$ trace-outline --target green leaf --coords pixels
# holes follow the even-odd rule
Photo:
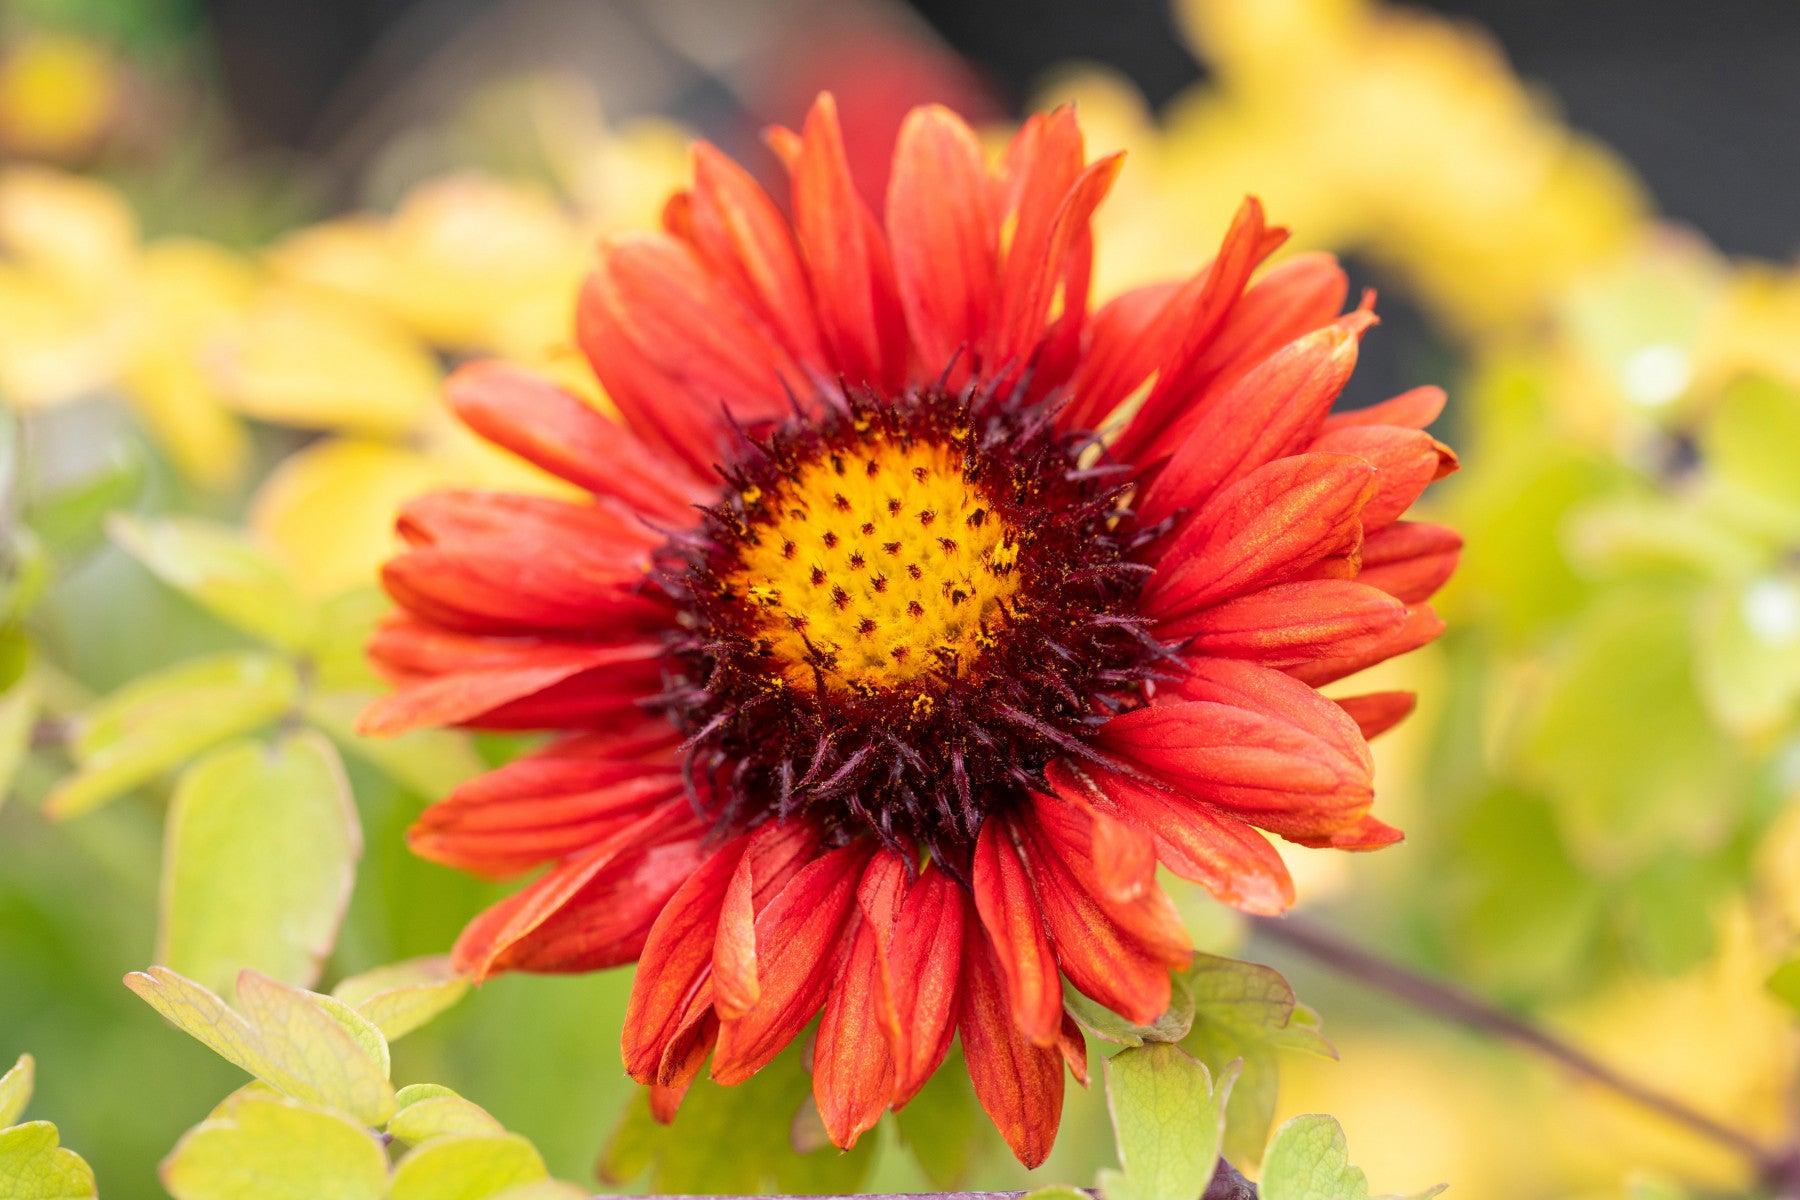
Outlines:
[[[236,992],[244,1011],[241,1016],[208,989],[164,967],[126,975],[125,984],[171,1022],[231,1062],[296,1100],[346,1112],[368,1125],[382,1126],[394,1112],[395,1094],[384,1067],[313,994],[247,970],[239,975]]]
[[[285,573],[243,533],[229,526],[189,517],[150,519],[117,513],[107,524],[113,540],[166,583],[228,623],[255,638],[290,652],[306,649],[315,629],[312,609]]]
[[[384,1078],[391,1078],[391,1053],[386,1037],[374,1023],[351,1007],[335,997],[308,991],[309,999],[342,1027],[380,1069]]]
[[[460,1001],[469,989],[469,980],[455,972],[448,956],[431,956],[383,966],[341,981],[331,994],[374,1023],[390,1042],[418,1028]]]
[[[1121,1051],[1105,1063],[1107,1098],[1126,1187],[1120,1189],[1116,1175],[1111,1186],[1101,1184],[1109,1200],[1195,1200],[1204,1191],[1218,1163],[1224,1124],[1224,1105],[1235,1076],[1235,1070],[1221,1075],[1216,1089],[1205,1066],[1176,1045],[1154,1042]]]
[[[1710,416],[1701,438],[1702,456],[1710,472],[1726,484],[1782,509],[1789,529],[1800,529],[1800,472],[1794,471],[1795,448],[1800,446],[1800,394],[1775,382],[1747,377],[1728,387]]]
[[[1323,1115],[1301,1115],[1286,1121],[1271,1140],[1263,1164],[1259,1188],[1262,1200],[1367,1200],[1369,1194],[1365,1172],[1349,1164],[1344,1133],[1335,1118]]]
[[[483,1109],[441,1085],[412,1085],[400,1090],[396,1097],[396,1110],[386,1129],[396,1139],[415,1145],[433,1138],[453,1135],[500,1134],[505,1132],[504,1127]]]
[[[1778,733],[1800,700],[1800,578],[1786,573],[1764,575],[1718,589],[1702,599],[1696,623],[1695,670],[1701,696],[1719,722],[1743,737],[1756,738]]]
[[[548,1174],[540,1155],[530,1142],[515,1133],[440,1137],[416,1146],[403,1157],[396,1167],[388,1200],[485,1200],[509,1188],[546,1179]]]
[[[0,696],[0,805],[4,805],[11,792],[13,783],[30,749],[32,732],[40,709],[39,689],[36,679],[28,675],[16,682]]]
[[[331,1200],[381,1200],[388,1183],[387,1159],[381,1143],[371,1132],[337,1114],[285,1101],[247,1099],[236,1105],[228,1118],[206,1121],[186,1134],[162,1165],[161,1181],[176,1200]]]
[[[1539,692],[1541,701],[1525,722],[1517,759],[1548,797],[1566,836],[1599,860],[1624,868],[1645,862],[1664,850],[1716,845],[1737,820],[1746,765],[1741,754],[1711,720],[1696,690],[1692,657],[1693,593],[1687,588],[1634,586],[1615,589],[1585,611]]]
[[[802,1064],[799,1048],[801,1038],[744,1084],[724,1088],[703,1077],[693,1083],[673,1124],[661,1127],[652,1118],[643,1091],[628,1105],[597,1166],[603,1181],[618,1185],[650,1170],[651,1190],[662,1193],[760,1194],[765,1192],[843,1194],[855,1191],[869,1166],[878,1138],[865,1135],[849,1153],[829,1147],[807,1154],[796,1154],[789,1139],[794,1118],[811,1091],[810,1076]]]
[[[0,1077],[0,1130],[16,1123],[28,1105],[34,1091],[35,1077],[35,1062],[30,1054],[22,1054],[13,1067]]]
[[[173,768],[213,746],[274,721],[291,706],[299,686],[293,668],[279,658],[253,653],[230,653],[196,660],[134,680],[78,717],[69,748],[80,769],[59,783],[44,802],[45,813],[59,819],[85,813]]]
[[[398,783],[424,797],[436,799],[485,769],[466,734],[448,730],[417,730],[392,737],[366,738],[354,732],[355,719],[381,693],[371,688],[365,691],[312,694],[305,701],[302,715],[346,751],[363,759]]]
[[[0,1195],[9,1200],[93,1200],[97,1193],[93,1172],[86,1162],[73,1152],[59,1146],[57,1127],[48,1121],[35,1121],[0,1130]]]
[[[996,1142],[997,1136],[992,1125],[980,1111],[959,1047],[954,1048],[910,1103],[893,1116],[901,1142],[909,1150],[933,1185],[942,1191],[962,1188],[979,1156]]]
[[[1218,1026],[1201,1021],[1181,1045],[1216,1074],[1238,1064],[1239,1073],[1226,1101],[1222,1155],[1239,1166],[1260,1162],[1274,1120],[1279,1093],[1279,1063],[1276,1051],[1269,1044],[1234,1034]]]
[[[332,949],[349,900],[362,847],[359,820],[335,749],[317,734],[301,733],[270,746],[244,741],[217,748],[190,767],[177,785],[167,822],[158,960],[203,985],[227,995],[238,972],[246,967],[291,984],[310,986]]]
[[[116,442],[108,448],[107,461],[101,469],[76,482],[34,501],[27,508],[26,521],[50,551],[65,558],[87,553],[103,540],[104,524],[109,512],[130,506],[143,490],[147,476],[143,455],[130,443]]]
[[[1149,1026],[1138,1026],[1082,994],[1065,981],[1064,989],[1065,1011],[1088,1033],[1102,1040],[1130,1047],[1142,1045],[1147,1041],[1180,1042],[1188,1033],[1195,1018],[1195,1001],[1185,975],[1172,976],[1171,1004],[1168,1010]]]
[[[1198,953],[1184,978],[1193,998],[1195,1023],[1206,1022],[1252,1042],[1261,1042],[1336,1059],[1336,1050],[1318,1029],[1316,1015],[1298,1004],[1291,986],[1280,973],[1264,965]]]

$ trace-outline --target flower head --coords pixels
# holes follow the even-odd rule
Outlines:
[[[823,96],[800,131],[771,134],[791,177],[791,220],[738,166],[702,143],[692,186],[667,205],[663,232],[609,240],[580,294],[577,332],[620,421],[519,370],[477,363],[451,379],[451,404],[482,435],[593,494],[589,504],[495,494],[439,493],[409,505],[385,583],[402,610],[376,634],[372,655],[400,687],[364,719],[377,732],[430,724],[563,731],[559,740],[459,789],[421,817],[411,840],[428,858],[489,874],[551,869],[469,925],[455,952],[467,971],[570,971],[639,962],[623,1037],[625,1061],[666,1118],[704,1065],[724,1084],[746,1080],[817,1018],[813,1087],[828,1132],[843,1147],[914,1095],[960,1036],[977,1095],[1023,1162],[1041,1162],[1057,1130],[1065,1068],[1086,1079],[1081,1037],[1063,1011],[1061,979],[1136,1022],[1157,1018],[1192,947],[1154,872],[1159,862],[1242,910],[1274,914],[1292,902],[1292,883],[1262,830],[1305,845],[1370,849],[1400,837],[1372,816],[1370,737],[1407,713],[1404,693],[1326,700],[1315,688],[1433,638],[1441,626],[1424,602],[1455,565],[1456,534],[1398,518],[1455,459],[1425,432],[1443,398],[1427,388],[1355,413],[1329,415],[1373,316],[1366,306],[1341,316],[1346,281],[1329,257],[1302,255],[1251,279],[1285,236],[1246,201],[1215,260],[1191,279],[1133,291],[1089,312],[1090,220],[1120,167],[1116,156],[1088,164],[1072,111],[1031,118],[990,171],[972,131],[943,108],[916,109],[901,128],[883,216],[852,187],[832,102]]]

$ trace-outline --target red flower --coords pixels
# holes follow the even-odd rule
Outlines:
[[[915,109],[901,130],[883,219],[856,195],[829,96],[798,132],[771,135],[792,179],[791,221],[745,172],[704,143],[695,149],[695,186],[668,204],[664,231],[606,243],[578,302],[578,335],[622,422],[514,368],[477,363],[452,378],[450,402],[480,434],[594,493],[591,504],[456,492],[414,502],[399,523],[409,547],[384,572],[401,612],[378,632],[371,652],[399,687],[365,716],[377,733],[435,724],[563,730],[560,740],[458,790],[426,812],[411,835],[421,855],[480,873],[550,870],[472,923],[455,949],[466,971],[576,971],[639,962],[623,1038],[625,1062],[666,1119],[705,1063],[723,1084],[746,1080],[817,1018],[813,1087],[827,1130],[843,1147],[914,1095],[960,1035],[977,1095],[1023,1162],[1041,1162],[1058,1128],[1065,1065],[1085,1081],[1083,1041],[1063,1011],[1061,979],[1138,1023],[1158,1017],[1192,948],[1154,873],[1158,862],[1247,912],[1279,913],[1293,901],[1292,883],[1262,830],[1305,845],[1371,850],[1401,836],[1372,816],[1370,737],[1410,709],[1402,692],[1329,701],[1315,688],[1431,640],[1442,627],[1425,602],[1453,570],[1460,542],[1451,530],[1398,518],[1456,460],[1426,433],[1444,397],[1429,387],[1359,412],[1330,414],[1373,314],[1341,311],[1346,279],[1328,256],[1299,255],[1251,280],[1284,236],[1247,200],[1214,262],[1186,281],[1135,290],[1089,313],[1090,219],[1120,167],[1118,155],[1088,165],[1070,110],[1031,118],[991,171],[972,132],[946,109]]]

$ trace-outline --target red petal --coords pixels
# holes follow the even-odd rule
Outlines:
[[[1314,848],[1328,848],[1361,851],[1380,849],[1403,840],[1404,835],[1401,831],[1378,820],[1371,815],[1367,815],[1346,828],[1335,831],[1328,836],[1292,839],[1298,844]]]
[[[1359,582],[1325,579],[1279,584],[1215,605],[1159,627],[1160,638],[1186,638],[1183,655],[1252,659],[1270,666],[1285,667],[1319,658],[1359,653],[1379,643],[1405,620],[1405,606],[1387,593]]]
[[[1361,654],[1342,658],[1320,659],[1289,669],[1289,674],[1295,679],[1316,687],[1341,679],[1382,661],[1411,651],[1429,643],[1444,631],[1444,623],[1428,605],[1420,604],[1409,608],[1406,621],[1378,645]]]
[[[1060,416],[1059,424],[1072,429],[1088,429],[1096,427],[1154,372],[1157,345],[1152,332],[1180,286],[1174,283],[1157,283],[1123,293],[1101,307],[1089,323],[1086,337],[1087,349],[1070,389],[1072,399]]]
[[[481,436],[546,471],[599,495],[610,496],[665,521],[691,522],[694,505],[710,501],[709,490],[677,459],[662,457],[628,431],[576,397],[519,368],[496,362],[478,362],[461,367],[446,383],[446,399],[461,420]]]
[[[978,139],[960,119],[940,105],[913,108],[900,128],[886,205],[888,232],[896,281],[911,336],[926,375],[936,377],[956,363],[947,381],[952,388],[960,387],[978,365],[972,361],[984,341],[996,272],[995,221],[989,211],[986,174]]]
[[[1362,514],[1366,537],[1396,521],[1439,474],[1444,459],[1440,443],[1421,431],[1394,426],[1360,425],[1326,432],[1311,445],[1314,451],[1356,454],[1376,469],[1376,488]]]
[[[1415,388],[1384,401],[1363,408],[1333,413],[1325,420],[1325,429],[1329,431],[1360,425],[1392,425],[1424,430],[1441,415],[1447,398],[1442,388],[1428,385]]]
[[[457,968],[479,980],[500,971],[576,972],[602,969],[636,960],[665,902],[702,861],[701,830],[685,797],[668,805],[481,914],[464,931],[452,952]]]
[[[1022,847],[1060,967],[1080,991],[1138,1024],[1150,1024],[1168,1008],[1171,992],[1169,965],[1118,926],[1049,841],[1028,821],[1022,821]]]
[[[577,734],[455,788],[445,799],[428,807],[407,833],[408,846],[423,858],[480,874],[506,876],[573,853],[604,840],[685,791],[678,763],[670,752],[679,737],[666,721],[657,719],[643,726],[634,741]],[[590,748],[571,754],[571,744],[584,743]]]
[[[959,1025],[968,1070],[978,1100],[1021,1163],[1029,1168],[1039,1166],[1051,1150],[1060,1120],[1063,1092],[1062,1013],[1058,1010],[1055,1035],[1046,1049],[1020,1035],[997,970],[993,948],[978,934],[967,941],[963,969]]]
[[[888,1028],[897,1068],[893,1105],[896,1110],[912,1099],[943,1061],[953,1036],[964,942],[965,903],[961,888],[934,863],[927,863],[906,895],[894,926],[888,956],[888,973],[892,1013],[883,1019]]]
[[[1445,526],[1401,521],[1391,524],[1366,538],[1363,544],[1361,570],[1357,577],[1359,581],[1381,589],[1408,604],[1418,604],[1428,599],[1449,580],[1459,562],[1463,539],[1456,531]]]
[[[1048,777],[1059,796],[1085,796],[1154,834],[1159,858],[1177,875],[1206,887],[1215,898],[1241,910],[1261,915],[1277,915],[1294,904],[1294,887],[1283,862],[1268,840],[1250,826],[1194,798],[1103,770],[1091,771],[1087,780],[1066,766],[1054,763]]]
[[[799,147],[790,145],[794,224],[808,271],[826,350],[848,383],[890,391],[904,384],[906,368],[906,328],[887,246],[877,222],[857,194],[846,159],[835,103],[829,93],[821,95],[808,115]],[[778,134],[771,142],[779,148],[784,140]]]
[[[1221,492],[1175,532],[1143,597],[1142,610],[1166,621],[1233,596],[1295,578],[1321,559],[1354,549],[1360,540],[1359,512],[1374,488],[1374,471],[1361,459],[1347,455],[1303,454],[1270,462]]]
[[[723,1019],[745,1016],[756,1004],[760,996],[758,918],[814,856],[819,844],[819,830],[807,820],[768,821],[752,833],[750,843],[731,881],[720,913],[714,949],[714,1006]]]
[[[1053,855],[1113,924],[1145,953],[1169,969],[1184,969],[1192,958],[1193,944],[1178,911],[1156,881],[1152,840],[1142,831],[1129,828],[1097,809],[1082,795],[1065,796],[1037,793],[1033,795],[1030,822],[1020,818],[1021,843],[1031,842],[1038,853],[1026,859],[1029,867]],[[1112,839],[1131,837],[1143,843],[1141,853],[1132,853],[1133,877],[1120,879],[1117,862],[1102,870],[1096,858],[1096,843],[1102,836]]]
[[[586,709],[610,712],[632,712],[639,700],[660,690],[661,647],[650,642],[610,645],[530,639],[494,639],[447,632],[404,617],[384,622],[370,641],[369,653],[375,664],[401,688],[371,703],[358,720],[357,730],[367,735],[390,735],[421,727],[456,724],[505,725],[507,716],[532,715],[532,701],[548,695],[551,702],[536,706],[552,719],[540,728],[570,726],[568,708],[556,705],[557,695],[578,683],[591,689]]]
[[[831,374],[814,314],[811,290],[789,225],[778,208],[747,171],[705,141],[693,145],[695,180],[691,209],[692,239],[713,268],[776,336],[790,355],[805,367],[814,380],[823,383]]]
[[[830,851],[805,866],[757,918],[755,927],[757,998],[754,1008],[738,1019],[723,1019],[712,1065],[713,1078],[726,1085],[741,1083],[772,1060],[818,1013],[840,971],[850,919],[855,913],[856,888],[870,852],[866,845],[854,844]],[[723,977],[715,963],[715,979]]]
[[[708,476],[728,432],[723,411],[747,423],[785,416],[789,412],[788,387],[806,388],[804,374],[703,264],[692,247],[664,233],[618,236],[602,246],[599,261],[584,283],[577,307],[577,336],[605,390],[635,431]]]
[[[860,912],[850,917],[855,931],[821,1016],[813,1057],[813,1090],[819,1112],[832,1142],[842,1149],[851,1149],[861,1134],[874,1126],[894,1091],[895,1067],[878,1013],[884,998],[882,947],[890,932]],[[865,873],[861,891],[898,891],[904,871],[891,855],[880,855]],[[895,897],[888,896],[890,916]]]
[[[1366,813],[1373,796],[1367,757],[1350,754],[1316,723],[1298,724],[1270,713],[1213,701],[1183,701],[1155,705],[1118,716],[1102,727],[1098,741],[1104,749],[1153,778],[1223,808],[1231,814],[1277,833],[1310,836],[1342,827]],[[1337,720],[1356,730],[1339,708],[1321,700]]]
[[[995,948],[1016,1025],[1038,1046],[1054,1045],[1060,1025],[1061,989],[1056,962],[1044,926],[1044,918],[1006,822],[990,818],[978,834],[973,865],[973,896],[983,925]]]
[[[1365,740],[1370,740],[1392,728],[1412,712],[1416,705],[1416,694],[1409,691],[1387,691],[1340,698],[1335,701],[1356,723]]]
[[[1203,380],[1208,353],[1226,320],[1243,295],[1252,270],[1287,239],[1285,229],[1266,227],[1260,201],[1250,196],[1237,211],[1217,259],[1180,289],[1164,310],[1150,336],[1158,377],[1145,402],[1115,445],[1115,452],[1122,461],[1140,461],[1140,452],[1188,407]]]
[[[1206,409],[1134,506],[1142,523],[1153,524],[1180,509],[1198,509],[1219,490],[1270,461],[1297,453],[1307,446],[1355,367],[1360,336],[1373,322],[1372,315],[1358,313],[1294,341],[1263,362]]]
[[[679,1032],[697,994],[710,975],[716,929],[726,889],[743,855],[749,837],[738,837],[715,850],[673,894],[651,928],[635,974],[622,1031],[622,1056],[627,1071],[641,1082],[656,1083],[666,1052]]]

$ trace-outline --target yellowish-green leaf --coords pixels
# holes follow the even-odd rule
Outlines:
[[[92,1200],[97,1195],[93,1171],[75,1152],[60,1147],[56,1126],[46,1121],[35,1121],[0,1130],[0,1196],[10,1200]]]
[[[207,1121],[185,1135],[161,1167],[163,1186],[178,1200],[381,1200],[388,1183],[387,1159],[380,1141],[368,1130],[336,1114],[285,1101],[245,1100],[237,1105],[229,1118]]]
[[[1789,573],[1763,575],[1707,595],[1698,612],[1695,647],[1696,680],[1707,706],[1723,725],[1751,739],[1776,732],[1800,700],[1800,579]]]
[[[360,736],[354,730],[355,719],[381,693],[373,690],[314,694],[307,698],[303,712],[308,721],[334,739],[347,752],[364,759],[397,782],[424,797],[436,799],[485,769],[466,734],[445,730],[416,730],[394,737],[372,738]]]
[[[211,991],[167,968],[153,967],[126,977],[125,984],[171,1022],[230,1061],[291,1097],[348,1113],[368,1125],[382,1125],[393,1113],[395,1098],[383,1066],[309,993],[247,970],[240,974],[236,991],[245,1015],[240,1015]]]
[[[454,1094],[407,1097],[410,1088],[402,1089],[396,1113],[387,1126],[388,1132],[397,1139],[416,1145],[437,1137],[502,1134],[506,1132],[500,1122],[474,1103]]]
[[[0,696],[0,805],[4,805],[12,789],[12,784],[29,751],[32,730],[39,711],[39,690],[36,680],[27,674]]]
[[[1263,1164],[1259,1189],[1262,1200],[1368,1200],[1368,1185],[1364,1171],[1349,1164],[1346,1141],[1340,1124],[1331,1116],[1312,1114],[1294,1117],[1279,1127],[1270,1143]]]
[[[276,657],[255,653],[230,653],[196,660],[136,680],[102,700],[77,718],[70,748],[79,769],[60,783],[45,800],[45,813],[58,819],[85,813],[175,767],[215,745],[273,722],[291,706],[299,685],[292,667]]]
[[[1136,1025],[1082,994],[1065,981],[1064,990],[1064,1010],[1089,1034],[1106,1041],[1130,1047],[1142,1045],[1147,1041],[1177,1042],[1188,1034],[1195,1016],[1194,998],[1184,977],[1172,977],[1171,1002],[1168,1010],[1154,1022],[1145,1026]]]
[[[25,1110],[33,1094],[35,1081],[35,1064],[31,1054],[22,1054],[13,1067],[0,1077],[0,1130],[16,1123]]]
[[[587,1200],[590,1194],[587,1190],[566,1182],[552,1179],[544,1179],[507,1188],[491,1196],[488,1200]]]
[[[292,652],[307,647],[313,629],[312,611],[285,573],[244,534],[230,526],[188,517],[150,519],[115,513],[108,526],[111,538],[170,586],[188,596],[216,616],[253,637]]]
[[[468,992],[468,979],[454,972],[448,956],[431,956],[381,967],[341,981],[332,994],[373,1022],[390,1041],[417,1029],[459,1001]]]
[[[332,746],[316,734],[301,733],[269,746],[243,740],[214,750],[185,773],[177,787],[167,823],[158,960],[205,986],[227,995],[239,971],[248,967],[297,986],[311,985],[331,950],[348,903],[361,850],[361,828],[340,763]]]
[[[1703,459],[1710,471],[1727,485],[1745,491],[1785,511],[1789,529],[1800,529],[1800,473],[1794,469],[1794,448],[1800,445],[1800,394],[1769,380],[1746,378],[1728,388],[1703,431],[1701,441]]]
[[[1086,1193],[1079,1189],[1064,1185],[1052,1185],[1033,1190],[1025,1194],[1024,1200],[1091,1200]]]
[[[547,1178],[547,1171],[539,1154],[529,1141],[515,1134],[441,1137],[416,1146],[397,1163],[388,1200],[486,1200],[507,1189]]]
[[[1194,1200],[1204,1191],[1217,1165],[1223,1132],[1225,1103],[1235,1077],[1235,1067],[1220,1076],[1216,1088],[1206,1067],[1178,1046],[1163,1042],[1148,1042],[1122,1051],[1105,1063],[1106,1090],[1123,1178],[1113,1175],[1100,1186],[1110,1200]]]
[[[391,1054],[387,1039],[380,1028],[366,1017],[334,996],[316,993],[308,993],[312,1001],[343,1028],[366,1054],[379,1066],[384,1077],[391,1077]]]

